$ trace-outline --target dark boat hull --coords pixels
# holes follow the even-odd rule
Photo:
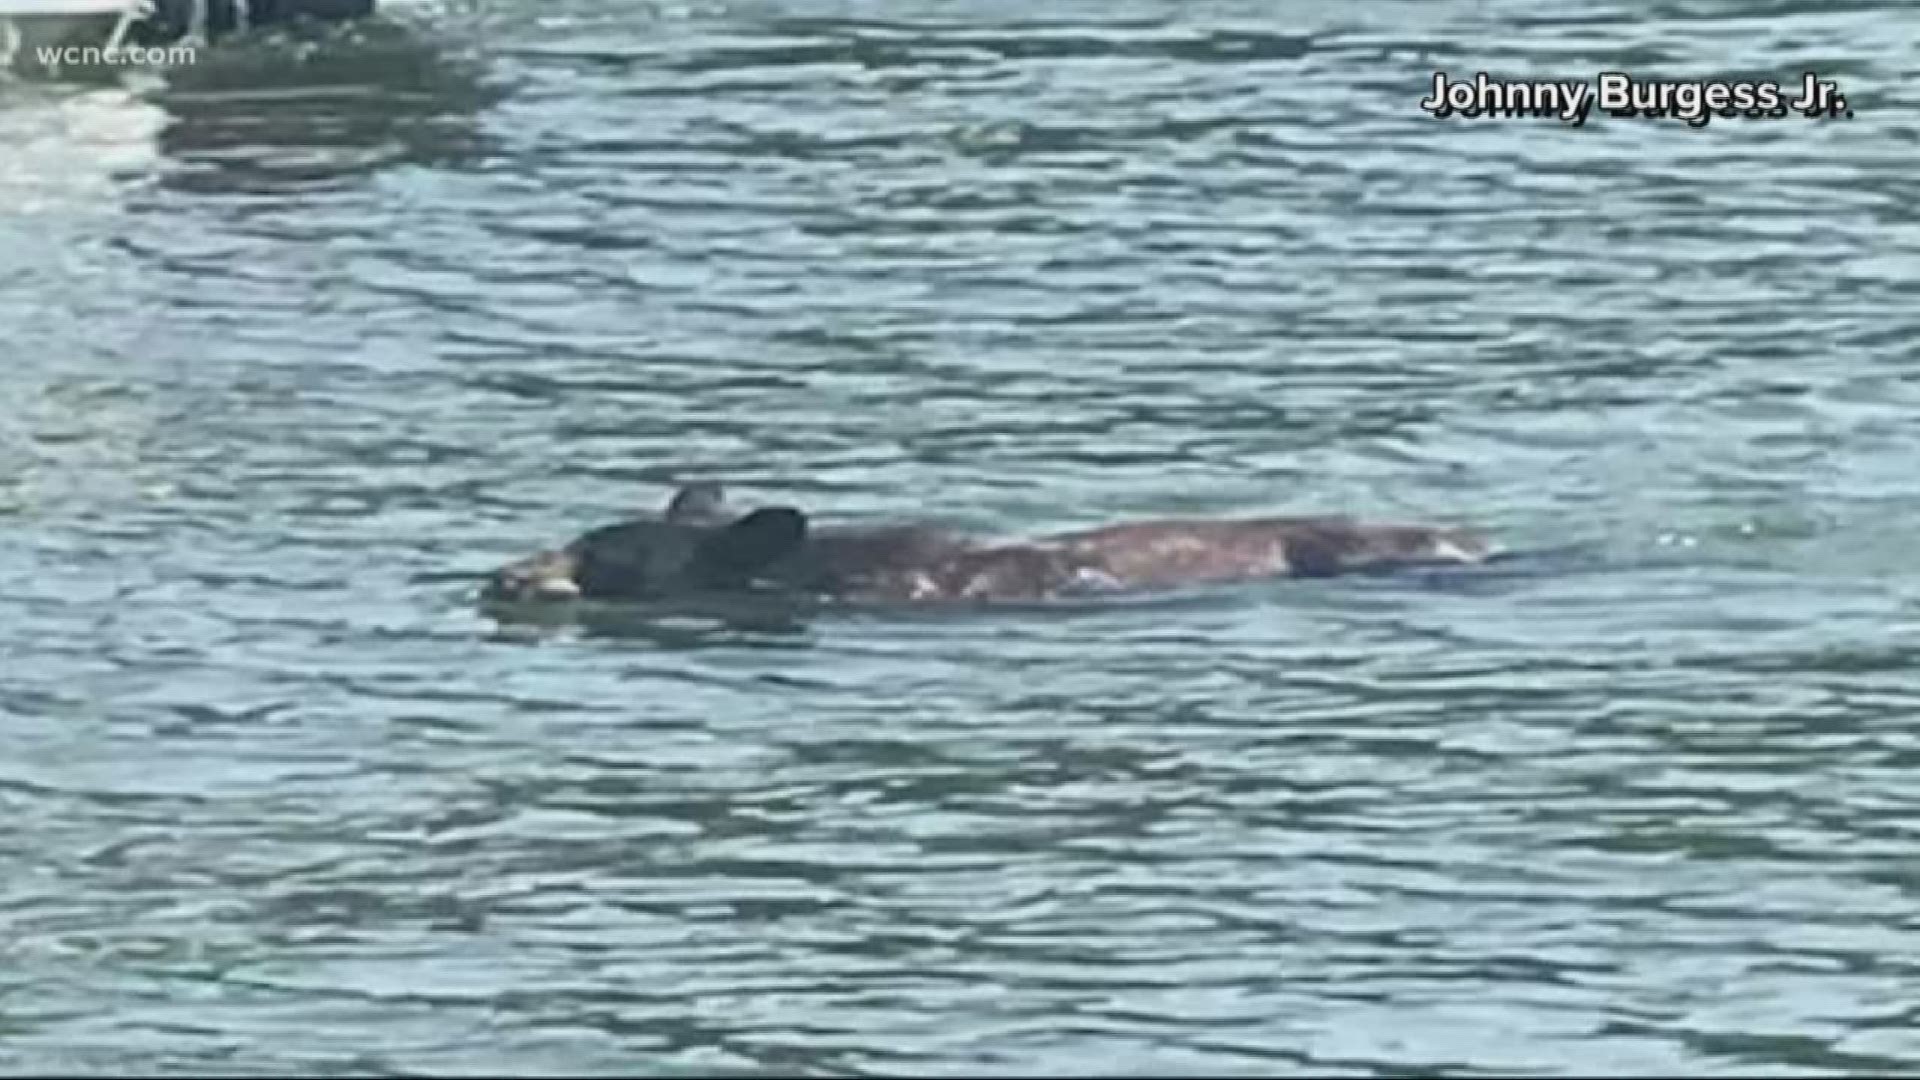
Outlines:
[[[205,20],[201,29],[210,37],[222,36],[246,29],[300,21],[335,22],[372,15],[376,0],[156,0],[153,13],[134,31],[135,40],[148,45],[176,41],[194,31],[197,17]]]

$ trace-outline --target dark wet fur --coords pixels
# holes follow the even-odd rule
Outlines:
[[[859,589],[861,583],[875,576],[908,571],[915,567],[938,564],[961,556],[975,547],[975,542],[958,534],[923,525],[812,527],[805,541],[795,551],[766,568],[764,579],[785,587],[822,595],[838,595]]]
[[[806,519],[798,510],[782,507],[763,508],[735,517],[726,509],[717,487],[711,490],[683,489],[661,516],[641,518],[591,530],[562,548],[540,552],[494,571],[481,591],[483,599],[493,601],[588,598],[634,600],[750,587],[769,564],[801,548],[807,533]]]
[[[770,555],[800,545],[805,533],[804,518],[789,508],[760,509],[726,526],[696,526],[674,521],[637,521],[608,526],[587,533],[571,547],[575,562],[574,579],[583,595],[615,599],[636,599],[668,593],[746,587],[767,562]]]
[[[1363,523],[1343,518],[1162,519],[1065,532],[1025,540],[989,541],[924,525],[811,527],[798,511],[780,507],[736,517],[718,485],[702,484],[680,490],[664,514],[596,529],[558,551],[544,552],[500,570],[489,584],[490,598],[568,598],[634,599],[717,590],[768,587],[820,598],[858,602],[1023,602],[1187,587],[1277,577],[1321,577],[1407,566],[1478,564],[1492,554],[1485,540],[1461,530],[1412,525]]]

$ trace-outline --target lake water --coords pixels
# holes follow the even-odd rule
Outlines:
[[[177,73],[0,86],[0,1069],[110,1073],[642,1073],[1829,1074],[1920,1070],[1920,422],[1920,10],[1893,0],[1361,3],[459,0],[317,39],[265,38],[209,50]],[[1165,513],[1333,512],[1479,526],[1534,558],[1505,569],[1265,585],[1063,613],[825,614],[774,626],[678,617],[497,623],[474,607],[469,574],[644,507],[695,476],[840,519],[922,518],[1011,533]],[[1582,80],[1616,68],[1645,78],[1837,80],[1853,120],[1433,120],[1418,109],[1436,71]]]

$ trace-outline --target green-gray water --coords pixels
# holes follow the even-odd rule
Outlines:
[[[410,9],[317,46],[273,39],[215,50],[158,86],[0,85],[0,1069],[102,1072],[1233,1072],[1853,1073],[1920,1069],[1920,528],[1913,513],[1920,448],[1920,10],[1899,2],[1354,3],[493,0]],[[1059,528],[1151,513],[1337,512],[1469,524],[1555,557],[1512,572],[1282,583],[1112,609],[947,618],[835,615],[770,629],[695,622],[496,626],[455,579],[660,500],[673,480],[697,475],[840,517],[926,517],[997,530]],[[1809,67],[1842,83],[1853,121],[1434,121],[1418,111],[1433,74],[1797,79]]]

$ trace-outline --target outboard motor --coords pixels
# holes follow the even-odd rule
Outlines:
[[[145,44],[170,42],[197,32],[211,38],[255,27],[306,19],[321,21],[337,21],[367,16],[373,13],[376,0],[151,0],[153,10],[134,31],[133,38]]]

